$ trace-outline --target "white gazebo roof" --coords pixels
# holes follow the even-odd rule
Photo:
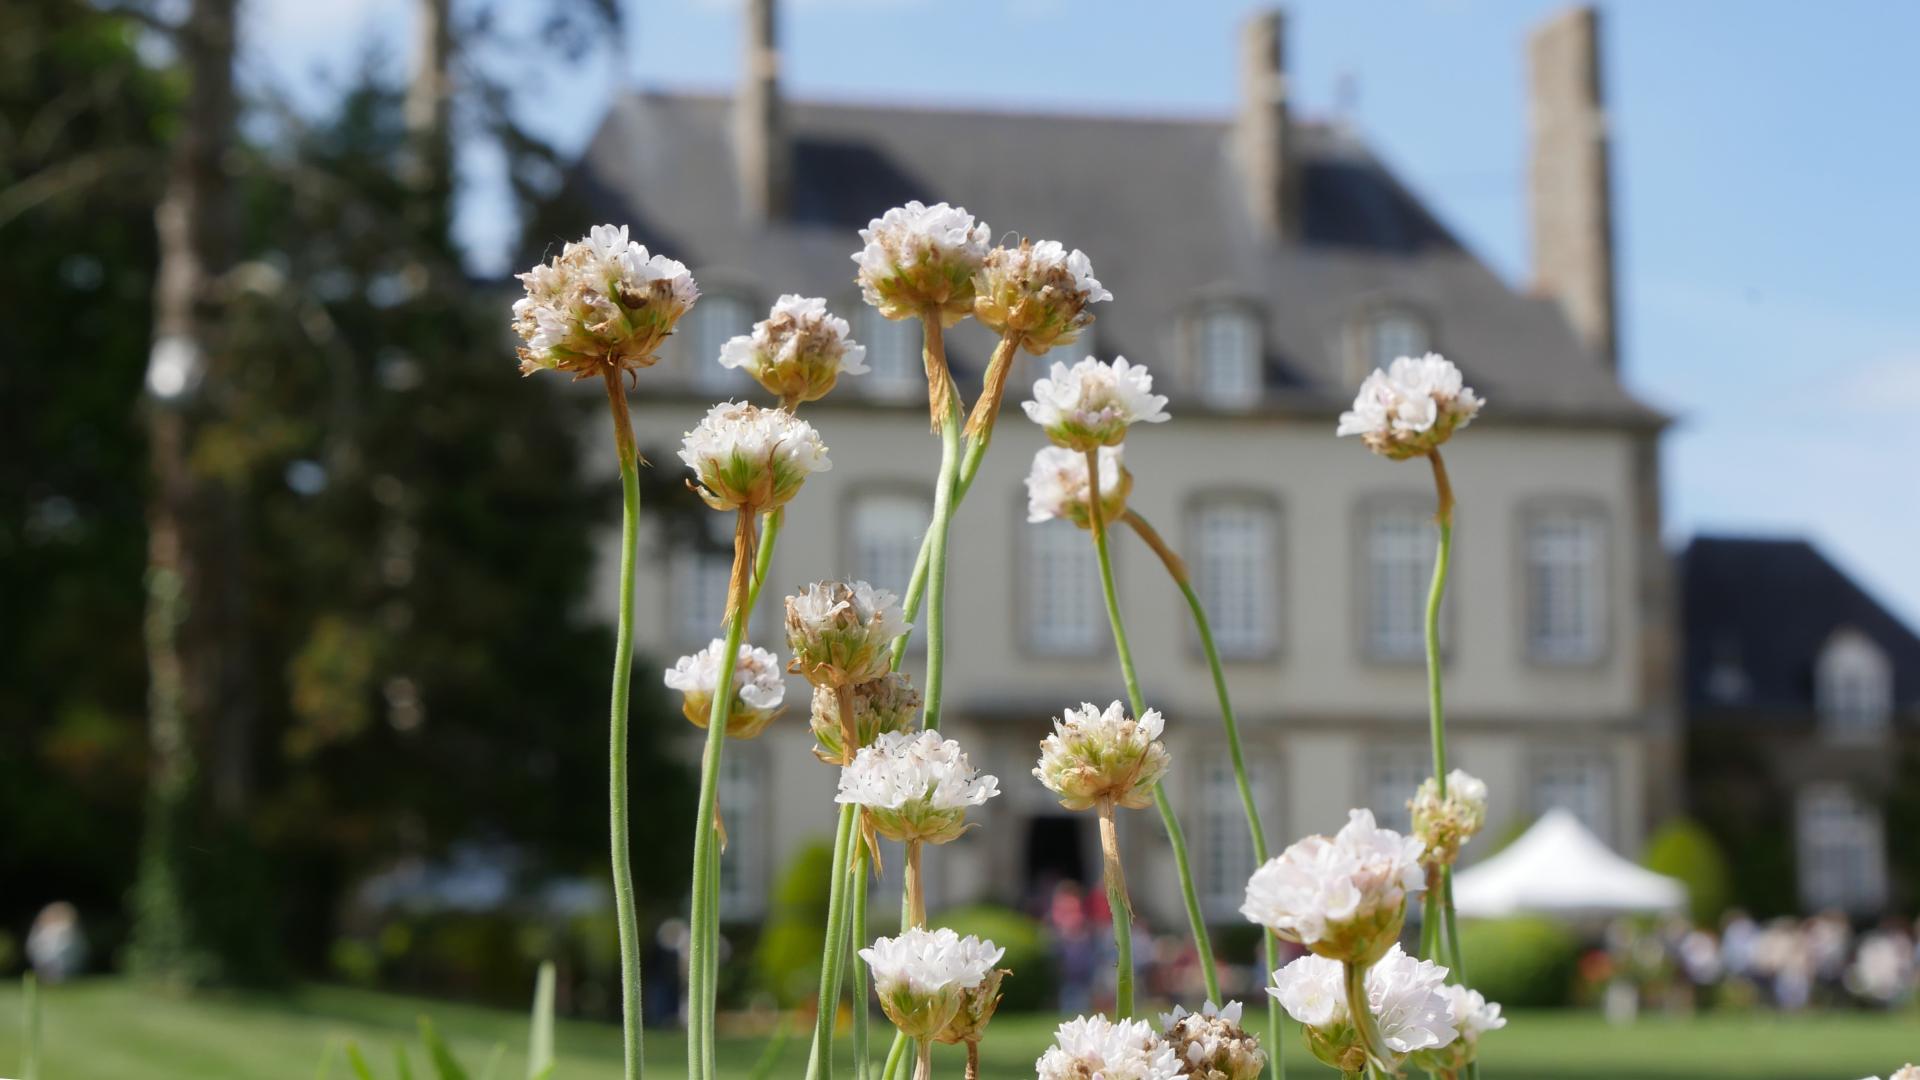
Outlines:
[[[1684,883],[1636,865],[1612,851],[1569,812],[1558,807],[1545,813],[1531,828],[1502,851],[1459,873],[1453,882],[1457,912],[1466,917],[1499,917],[1517,914],[1537,914],[1572,919],[1601,918],[1624,914],[1676,911],[1684,907],[1688,899]]]

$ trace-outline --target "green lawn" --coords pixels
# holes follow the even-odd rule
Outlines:
[[[285,996],[212,996],[184,1000],[148,995],[123,982],[100,979],[44,993],[45,1056],[42,1080],[285,1080],[314,1076],[328,1048],[356,1039],[390,1076],[392,1044],[411,1039],[418,1015],[429,1013],[472,1069],[499,1043],[508,1047],[502,1078],[522,1077],[526,1023],[523,1015],[329,987],[315,987]],[[1488,1036],[1485,1075],[1494,1080],[1843,1080],[1888,1073],[1908,1059],[1920,1059],[1920,1019],[1915,1016],[1715,1017],[1686,1021],[1651,1020],[1615,1029],[1584,1013],[1522,1013],[1507,1030]],[[1038,1017],[1000,1017],[984,1049],[984,1076],[999,1080],[1032,1077],[1032,1061],[1048,1040],[1052,1021]],[[618,1032],[609,1025],[563,1024],[558,1033],[560,1080],[614,1080],[619,1074]],[[17,986],[0,987],[0,1075],[14,1075],[21,1042],[21,997]],[[659,1032],[648,1038],[649,1074],[662,1079],[685,1073],[678,1033]],[[766,1046],[762,1038],[740,1038],[721,1046],[722,1069],[731,1080],[741,1079]],[[803,1074],[804,1037],[796,1036],[770,1077],[787,1080]],[[1292,1043],[1288,1050],[1298,1076],[1326,1076]],[[960,1076],[957,1057],[937,1071],[944,1079]],[[347,1071],[338,1055],[331,1076],[345,1080]]]

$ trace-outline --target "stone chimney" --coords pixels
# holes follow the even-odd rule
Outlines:
[[[1294,156],[1284,62],[1285,18],[1281,10],[1273,9],[1255,15],[1242,27],[1240,45],[1241,103],[1233,134],[1233,149],[1254,221],[1268,240],[1286,240],[1298,235],[1298,168]]]
[[[735,104],[733,143],[742,213],[749,220],[763,223],[781,218],[787,210],[791,158],[778,82],[779,57],[777,48],[775,0],[748,0],[745,6],[746,38],[742,78]]]
[[[1598,15],[1592,7],[1576,7],[1552,17],[1534,30],[1529,41],[1531,134],[1530,195],[1535,291],[1556,299],[1581,339],[1609,366],[1617,365],[1616,323],[1609,139],[1601,82]]]

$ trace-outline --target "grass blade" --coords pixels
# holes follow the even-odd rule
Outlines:
[[[480,1080],[500,1080],[500,1072],[506,1053],[504,1044],[495,1042],[479,1075]]]
[[[375,1077],[356,1043],[350,1041],[346,1046],[346,1054],[350,1068],[358,1080],[375,1080]]]
[[[42,1027],[41,1022],[41,1005],[37,978],[32,972],[23,975],[23,1015],[24,1031],[21,1073],[23,1080],[39,1080],[42,1049],[41,1044]]]
[[[536,1080],[550,1074],[554,1060],[555,968],[551,961],[545,961],[539,966],[532,1012],[528,1062],[528,1080]]]
[[[438,1080],[468,1080],[467,1074],[458,1063],[430,1020],[422,1016],[419,1022],[421,1040],[426,1050]]]

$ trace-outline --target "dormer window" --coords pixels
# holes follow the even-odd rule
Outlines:
[[[1388,308],[1376,312],[1369,318],[1366,328],[1366,354],[1369,370],[1388,367],[1394,359],[1401,357],[1419,357],[1431,350],[1431,337],[1426,321],[1411,311],[1399,308]]]
[[[852,331],[855,339],[866,347],[865,362],[870,370],[854,379],[854,384],[871,396],[892,400],[905,400],[924,395],[926,384],[922,356],[922,331],[920,321],[912,319],[891,320],[857,299]]]
[[[1829,737],[1844,740],[1872,739],[1886,732],[1892,712],[1892,681],[1890,665],[1884,653],[1867,636],[1851,629],[1843,629],[1831,636],[1816,662],[1815,693],[1821,728]]]
[[[1203,309],[1194,318],[1192,334],[1192,382],[1200,400],[1216,408],[1246,409],[1258,403],[1262,385],[1262,346],[1259,322],[1254,312],[1242,306],[1220,305]]]
[[[734,336],[750,333],[755,318],[753,305],[744,297],[735,293],[711,291],[701,297],[682,320],[676,334],[681,340],[681,357],[690,385],[699,392],[714,394],[745,392],[749,384],[746,375],[739,371],[722,367],[718,360],[722,345]]]

